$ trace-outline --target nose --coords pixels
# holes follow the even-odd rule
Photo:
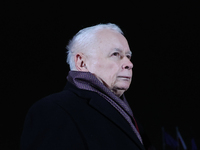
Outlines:
[[[133,67],[133,63],[127,58],[126,57],[122,66],[122,69],[126,69],[131,70]]]

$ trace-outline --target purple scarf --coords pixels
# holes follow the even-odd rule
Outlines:
[[[117,96],[110,90],[101,82],[92,74],[89,72],[71,71],[70,71],[67,77],[67,80],[78,88],[81,89],[82,89],[95,92],[97,93],[101,96],[113,106],[127,121],[130,125],[140,141],[143,144],[142,139],[138,131],[137,123],[135,122],[135,125],[133,123],[132,119],[135,121],[134,117],[131,109],[124,95],[120,98]],[[136,128],[135,126],[136,125]]]

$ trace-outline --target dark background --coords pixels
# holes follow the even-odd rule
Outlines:
[[[194,137],[197,145],[199,147],[200,139],[199,135],[200,131],[199,110],[200,105],[199,101],[200,79],[199,81],[200,54],[199,50],[200,46],[200,7],[196,1],[175,1],[170,3],[164,2],[128,2],[123,1],[119,2],[108,3],[108,1],[78,2],[79,1],[60,3],[52,1],[47,3],[35,3],[31,2],[21,3],[17,2],[13,3],[9,2],[3,6],[1,34],[3,38],[3,44],[1,44],[1,69],[1,98],[0,102],[1,110],[1,131],[0,138],[1,149],[19,149],[19,142],[25,116],[31,105],[43,97],[62,90],[66,82],[66,77],[69,70],[68,66],[65,62],[66,56],[65,51],[65,47],[74,34],[78,32],[82,28],[100,23],[112,22],[120,26],[129,42],[130,47],[133,52],[132,62],[134,63],[134,79],[130,88],[125,94],[132,108],[135,115],[144,126],[152,142],[158,150],[162,148],[162,140],[161,127],[164,126],[166,131],[175,138],[175,128],[177,125],[188,148],[191,149],[190,137]]]

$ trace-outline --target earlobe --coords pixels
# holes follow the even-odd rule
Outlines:
[[[78,52],[75,56],[75,65],[77,70],[80,71],[88,71],[88,69],[87,69],[85,61],[86,59],[84,55],[85,54],[79,53]]]

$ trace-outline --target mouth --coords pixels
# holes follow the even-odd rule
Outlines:
[[[126,81],[130,81],[131,79],[131,77],[129,76],[118,76],[118,78]]]

